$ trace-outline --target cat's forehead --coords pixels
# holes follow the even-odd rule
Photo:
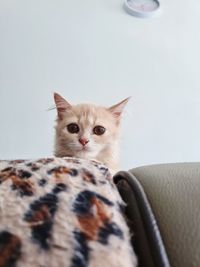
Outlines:
[[[104,122],[110,118],[112,118],[111,114],[109,112],[106,108],[100,106],[96,106],[92,104],[79,104],[71,107],[71,109],[67,111],[66,118],[67,120],[74,121],[78,122],[82,124],[91,124]]]
[[[73,110],[74,114],[78,117],[79,120],[86,120],[93,121],[103,117],[108,113],[105,108],[98,106],[96,106],[92,104],[80,104],[75,106],[74,106],[72,110]]]
[[[91,116],[96,116],[98,112],[99,114],[100,108],[92,104],[77,104],[79,105],[72,106],[72,110],[76,115],[77,116],[86,116],[84,117]]]

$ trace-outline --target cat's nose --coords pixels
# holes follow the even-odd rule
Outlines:
[[[84,146],[90,141],[84,138],[80,138],[79,141],[83,146]]]

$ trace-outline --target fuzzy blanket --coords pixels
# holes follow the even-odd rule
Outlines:
[[[108,169],[100,163],[94,161],[90,161],[72,158],[43,158],[45,159],[33,160],[0,161],[0,267],[87,267],[136,267],[136,258],[134,253],[130,244],[130,237],[128,228],[123,217],[123,203],[113,183]]]

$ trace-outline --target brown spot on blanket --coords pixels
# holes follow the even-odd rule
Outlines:
[[[14,266],[16,262],[19,258],[21,253],[21,243],[20,239],[17,236],[10,233],[6,231],[2,231],[1,233],[0,231],[0,267]]]

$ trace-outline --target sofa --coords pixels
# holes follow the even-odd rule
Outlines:
[[[128,224],[131,230],[132,236],[132,243],[138,256],[138,267],[200,267],[200,163],[175,163],[173,164],[164,164],[140,167],[132,169],[128,171],[121,171],[114,176],[114,180],[123,199],[126,203],[126,207],[125,211]]]
[[[137,256],[138,267],[200,267],[200,163],[184,163],[164,164],[141,167],[119,172],[112,178],[107,168],[99,163],[70,158],[45,158],[47,159],[27,160],[1,161],[0,166],[0,267],[16,266],[22,267],[43,266],[54,267],[79,266],[105,267],[116,266],[131,267],[136,266],[134,250]],[[114,185],[113,180],[121,196],[121,199]],[[92,263],[96,256],[97,260],[95,264]],[[103,250],[103,258],[101,254],[99,248]],[[124,220],[124,213],[129,229]],[[124,254],[121,248],[125,249],[126,253]],[[131,247],[129,240],[131,236]],[[84,261],[84,265],[79,265]]]

